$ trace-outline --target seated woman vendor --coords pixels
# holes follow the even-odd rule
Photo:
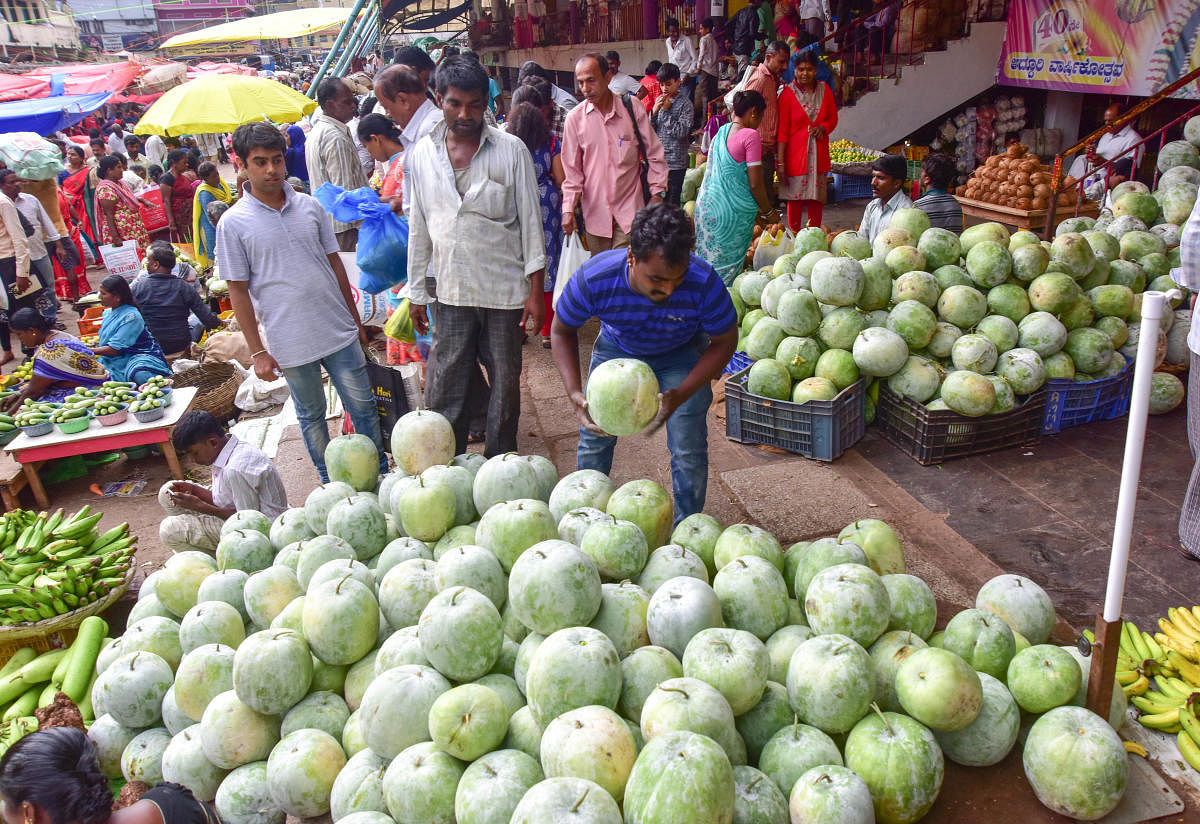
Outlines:
[[[27,399],[51,402],[61,401],[79,387],[95,388],[108,379],[107,373],[91,349],[70,334],[54,329],[52,319],[48,319],[32,308],[20,308],[10,316],[9,325],[25,347],[32,351],[33,370],[30,379],[20,386],[19,390],[5,401],[5,409],[14,409]]]
[[[115,381],[125,381],[140,385],[156,375],[170,376],[172,372],[159,345],[148,330],[131,292],[129,284],[123,277],[112,275],[101,281],[99,290],[100,304],[105,307],[98,334],[98,346],[93,350]]]

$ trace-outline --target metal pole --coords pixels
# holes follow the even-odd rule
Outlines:
[[[369,12],[355,30],[348,41],[344,44],[342,52],[332,72],[336,76],[342,76],[348,69],[352,59],[359,49],[364,38],[370,28],[372,19]]]
[[[334,56],[341,47],[347,36],[356,26],[358,14],[367,3],[367,0],[356,0],[356,1],[332,46],[315,75],[306,95],[315,99],[317,87],[335,61]]]
[[[363,37],[355,56],[361,56],[365,53],[371,52],[378,38],[379,30],[377,22],[371,26],[365,36]]]

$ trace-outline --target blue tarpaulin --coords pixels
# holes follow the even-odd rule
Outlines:
[[[105,105],[113,95],[113,91],[77,95],[63,95],[0,103],[0,133],[11,132],[34,132],[43,136],[48,135],[77,123],[94,111]]]

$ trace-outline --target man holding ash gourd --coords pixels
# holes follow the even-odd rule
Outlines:
[[[560,296],[550,334],[555,361],[581,424],[576,466],[610,473],[616,438],[601,430],[591,418],[580,375],[578,330],[593,316],[601,320],[601,331],[593,347],[590,371],[614,358],[635,358],[646,362],[656,375],[661,390],[659,412],[645,431],[651,434],[665,423],[670,451],[676,522],[704,508],[708,474],[707,411],[713,399],[710,382],[718,378],[734,351],[738,334],[736,313],[725,286],[711,265],[690,253],[694,240],[692,224],[680,206],[658,203],[643,208],[632,221],[630,250],[617,249],[595,255],[570,278]]]

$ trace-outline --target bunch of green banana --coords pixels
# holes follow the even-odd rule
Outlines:
[[[1151,687],[1151,678],[1161,675],[1178,675],[1167,663],[1166,653],[1154,637],[1142,631],[1132,622],[1124,622],[1122,628],[1118,652],[1116,678],[1128,697],[1144,695]]]
[[[11,746],[22,738],[38,729],[39,723],[36,717],[30,716],[24,716],[11,719],[0,724],[0,756],[4,755]]]
[[[89,506],[66,518],[61,509],[51,515],[18,510],[0,516],[0,627],[49,619],[97,601],[123,582],[134,558],[136,540],[124,523],[100,535],[95,528],[103,514],[91,514]]]

